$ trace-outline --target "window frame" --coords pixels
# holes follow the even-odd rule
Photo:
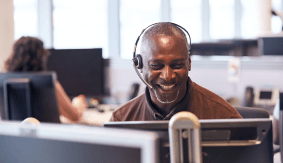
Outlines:
[[[117,59],[117,58],[121,59],[121,45],[120,24],[120,20],[119,16],[120,12],[120,0],[108,0],[108,41],[109,55],[109,59]],[[38,0],[37,12],[38,14],[38,37],[44,41],[46,48],[53,48],[53,32],[52,23],[53,7],[52,0],[43,0],[45,1]],[[202,42],[212,41],[209,31],[209,26],[210,16],[208,11],[210,7],[209,4],[209,0],[202,0],[202,8],[201,12],[202,24],[202,38]],[[237,39],[241,38],[241,17],[242,17],[241,13],[242,9],[240,0],[234,0],[234,7],[235,23],[234,38]],[[171,18],[170,5],[170,0],[161,0],[161,22],[170,22]],[[281,13],[283,10],[283,0],[282,0],[281,7]]]

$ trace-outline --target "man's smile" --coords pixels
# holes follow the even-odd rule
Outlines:
[[[175,86],[177,86],[178,83],[174,84],[166,85],[161,84],[157,84],[158,87],[165,91],[168,91],[176,89]]]

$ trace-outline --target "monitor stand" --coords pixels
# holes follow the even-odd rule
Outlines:
[[[193,113],[187,112],[179,112],[172,117],[169,122],[169,133],[170,153],[170,157],[171,163],[201,163],[202,161],[200,139],[200,124],[198,119]]]

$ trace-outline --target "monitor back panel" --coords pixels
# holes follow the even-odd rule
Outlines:
[[[210,147],[206,146],[202,147],[203,163],[223,163],[227,162],[232,163],[273,163],[273,147],[271,143],[268,142],[272,141],[272,130],[270,130],[263,141],[262,140],[261,144],[246,146],[240,146],[218,147]]]
[[[11,163],[21,162],[22,163],[54,163],[58,162],[63,163],[80,163],[78,162],[90,163],[136,163],[140,162],[141,158],[141,152],[139,148],[135,148],[121,147],[110,145],[104,145],[76,142],[63,141],[47,139],[40,139],[21,137],[0,135],[0,141],[1,139],[0,148],[0,162]],[[125,155],[126,152],[127,158]]]
[[[23,163],[75,163],[81,162],[88,163],[157,163],[159,151],[159,137],[155,132],[127,130],[123,129],[106,128],[91,126],[47,123],[35,124],[33,125],[25,123],[6,121],[2,121],[0,124],[0,163],[14,163],[18,162]]]
[[[26,92],[22,90],[16,89],[11,89],[10,93],[8,94],[9,98],[9,110],[5,110],[4,89],[4,82],[8,79],[17,79],[26,78],[30,79],[31,115],[29,116],[37,118],[41,122],[53,122],[58,123],[60,122],[59,118],[59,114],[56,95],[55,90],[55,86],[56,74],[53,72],[37,72],[35,73],[0,73],[0,108],[1,118],[4,120],[23,120],[28,117],[29,117],[27,113],[27,109],[25,109],[25,103],[23,99],[22,99]]]
[[[265,118],[263,119],[258,119],[220,120],[200,120],[201,125],[202,155],[203,163],[269,163],[273,163],[273,154],[272,131],[272,123],[270,119]],[[169,121],[142,121],[133,121],[131,122],[108,122],[103,125],[106,127],[111,127],[126,128],[146,130],[154,131],[158,133],[162,138],[162,142],[160,148],[160,162],[170,163],[169,137],[168,132],[168,125]],[[260,138],[261,143],[255,144],[249,143]],[[233,143],[234,145],[229,144]]]

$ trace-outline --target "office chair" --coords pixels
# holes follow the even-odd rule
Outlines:
[[[249,107],[235,106],[234,107],[239,113],[243,118],[270,118],[270,117],[269,113],[265,110],[260,108]],[[276,145],[273,145],[273,152],[274,154],[280,151],[280,146]],[[282,138],[282,136],[279,137]],[[281,153],[282,155],[282,150]]]
[[[128,98],[128,100],[130,100],[136,97],[137,96],[139,91],[140,85],[139,83],[133,83],[130,90]]]
[[[254,98],[255,94],[254,96],[254,91],[253,87],[248,86],[247,88],[246,86],[245,95],[245,96],[243,100],[242,106],[249,107],[253,107],[254,103]]]
[[[280,109],[279,118],[279,131],[278,129],[279,133],[279,141],[280,149],[281,159],[281,163],[283,160],[283,147],[282,149],[283,145],[283,127],[282,129],[283,125],[283,93],[280,93],[279,98],[279,111]]]
[[[269,118],[270,115],[269,114],[266,110],[259,108],[250,107],[234,106],[234,107],[239,113],[243,118]]]

